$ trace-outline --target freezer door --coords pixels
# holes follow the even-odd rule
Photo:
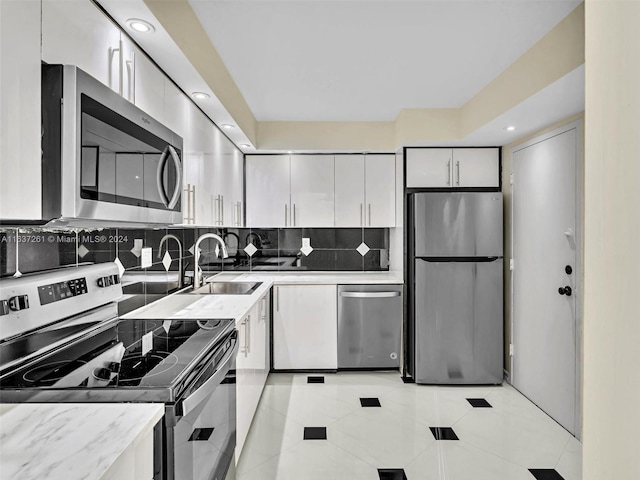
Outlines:
[[[402,285],[346,285],[338,287],[338,368],[354,369],[359,368],[399,368],[400,345],[403,309]]]
[[[503,373],[503,260],[499,259],[488,262],[440,262],[415,259],[415,292],[413,296],[415,304],[415,379],[417,383],[434,384],[501,384]]]
[[[413,194],[413,213],[414,257],[503,257],[503,207],[502,194],[498,192],[449,193],[445,192],[427,192]]]

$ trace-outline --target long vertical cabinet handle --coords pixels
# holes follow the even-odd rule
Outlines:
[[[451,186],[451,161],[450,159],[447,163],[447,185]]]
[[[458,161],[456,162],[457,176],[456,185],[460,186],[460,162]]]
[[[267,311],[266,313],[267,307],[267,298],[265,295],[261,300],[261,317],[260,317],[262,321],[266,321],[267,317]]]
[[[296,205],[294,202],[293,207],[293,226],[296,226]]]
[[[224,196],[222,195],[220,195],[220,224],[221,226],[224,225]]]
[[[246,349],[247,353],[250,353],[251,341],[251,315],[248,315],[247,320],[247,325],[248,327],[246,331]]]
[[[119,60],[118,85],[118,93],[123,97],[124,81],[124,70],[125,62],[123,52],[124,54],[123,47],[123,42],[120,38],[119,45],[119,53],[120,51]]]
[[[242,224],[242,203],[243,202],[239,201],[237,203],[237,209],[236,226],[241,226]]]
[[[192,201],[191,202],[192,210],[192,214],[191,218],[193,224],[196,224],[197,219],[196,218],[196,186],[194,183],[191,188]]]
[[[286,203],[284,204],[285,220],[285,227],[288,226],[288,208]]]
[[[212,225],[218,224],[217,223],[217,217],[216,219],[217,211],[217,196],[215,199],[213,194],[211,194],[211,221]]]
[[[363,226],[364,226],[363,221],[363,205],[361,202],[360,207],[360,225]]]
[[[120,63],[121,50],[120,47],[116,48],[110,47],[109,50],[109,66],[108,70],[109,80],[109,86],[112,90],[117,91],[114,87],[112,82],[113,74],[113,64],[114,56],[118,53],[118,66]],[[118,74],[120,69],[118,68]],[[119,89],[119,84],[118,87]]]
[[[135,104],[135,51],[131,51],[131,60],[126,60],[126,65],[128,73],[128,99],[130,102]]]
[[[371,203],[369,203],[368,206],[368,212],[369,222],[369,226],[371,226]]]
[[[248,317],[247,317],[240,323],[241,327],[245,326],[244,327],[244,338],[243,345],[244,346],[240,347],[240,352],[245,354],[245,357],[248,352],[247,349],[247,327]]]

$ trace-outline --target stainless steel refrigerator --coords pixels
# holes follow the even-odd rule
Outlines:
[[[499,384],[503,377],[503,209],[502,194],[498,192],[429,192],[413,194],[410,199],[411,236],[410,240],[411,284],[414,360],[413,376],[417,383],[434,384]]]

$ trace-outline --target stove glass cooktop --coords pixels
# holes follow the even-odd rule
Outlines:
[[[109,322],[92,334],[37,361],[25,365],[0,379],[0,389],[94,388],[151,387],[169,387],[201,358],[213,349],[233,328],[233,320],[189,320],[171,321],[126,319]]]

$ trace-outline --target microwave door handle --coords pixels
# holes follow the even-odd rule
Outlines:
[[[238,350],[238,342],[236,337],[235,339],[233,348],[229,349],[220,365],[214,374],[207,380],[194,392],[182,401],[182,415],[186,416],[204,400],[208,398],[223,380],[229,370]]]
[[[168,150],[170,154],[173,161],[176,172],[176,181],[173,194],[171,199],[167,205],[168,209],[173,209],[176,205],[179,200],[182,188],[182,166],[177,152],[173,146],[169,145]]]
[[[169,151],[170,146],[167,146],[163,151],[159,160],[157,170],[157,187],[159,195],[165,207],[169,207],[169,200],[166,194],[164,185],[163,176],[164,167],[168,159]]]

